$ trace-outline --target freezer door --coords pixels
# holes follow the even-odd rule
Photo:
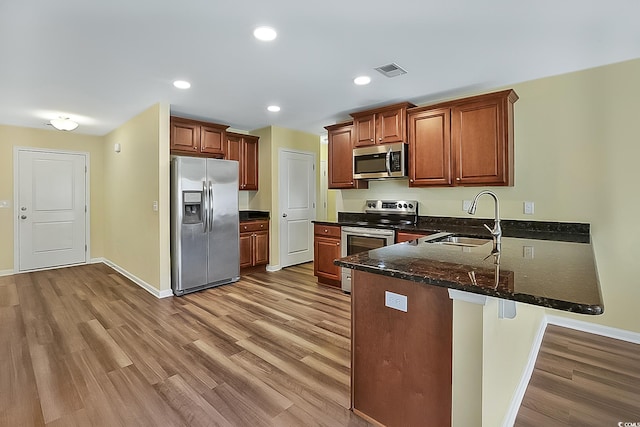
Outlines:
[[[238,162],[225,160],[207,159],[207,178],[209,189],[208,199],[210,203],[211,214],[209,223],[208,244],[209,255],[208,260],[208,281],[212,284],[230,283],[239,279],[239,223],[238,200]]]
[[[208,240],[205,228],[207,199],[206,198],[206,160],[202,158],[182,157],[172,157],[171,184],[171,252],[172,274],[172,289],[176,295],[181,295],[191,289],[200,287],[207,284],[207,258]]]

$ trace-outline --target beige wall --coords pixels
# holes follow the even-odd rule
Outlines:
[[[259,146],[259,190],[250,199],[249,205],[251,209],[267,210],[271,211],[270,232],[270,265],[275,266],[280,265],[279,226],[278,186],[279,172],[279,149],[286,148],[314,153],[316,157],[316,203],[319,197],[320,185],[319,173],[320,151],[320,141],[319,136],[298,131],[273,126],[250,132],[260,137]]]
[[[156,104],[105,136],[104,153],[104,167],[105,181],[104,186],[105,234],[104,255],[107,259],[158,290],[163,291],[170,290],[169,253],[169,110],[166,104]],[[116,153],[113,148],[116,143],[121,144],[121,153]],[[159,211],[153,211],[153,201],[158,201]]]
[[[0,125],[0,200],[10,200],[10,208],[0,210],[0,272],[4,271],[11,272],[14,267],[14,235],[13,231],[14,223],[13,165],[14,147],[32,147],[45,149],[84,152],[88,152],[90,159],[90,218],[91,258],[98,258],[103,256],[104,239],[103,227],[104,223],[103,186],[103,138],[98,136],[92,136],[74,132],[64,132],[46,129],[35,129]]]
[[[519,84],[512,86],[520,98],[515,105],[515,187],[493,189],[500,197],[502,218],[583,222],[591,223],[592,238],[606,312],[600,316],[575,315],[554,310],[548,313],[640,333],[636,302],[640,300],[640,288],[633,264],[640,258],[640,229],[637,225],[640,200],[637,196],[637,184],[640,180],[638,161],[640,157],[640,121],[637,116],[640,109],[640,59]],[[484,425],[498,425],[505,414],[512,394],[524,370],[527,355],[544,310],[533,306],[518,305],[519,314],[515,320],[497,320],[494,307],[486,306],[484,319],[483,414]],[[419,199],[421,215],[467,217],[462,210],[462,200],[471,199],[480,188],[433,188],[409,189],[404,181],[370,182],[369,190],[347,190],[337,192],[336,210],[361,211],[366,197]],[[477,216],[488,218],[493,215],[493,204],[488,200],[481,200]],[[522,201],[535,201],[535,215],[523,215]]]

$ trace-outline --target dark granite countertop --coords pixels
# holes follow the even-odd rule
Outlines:
[[[239,220],[244,221],[264,219],[269,219],[271,214],[267,211],[246,210],[239,210]]]
[[[441,232],[447,232],[460,233],[471,236],[478,236],[485,237],[489,235],[483,224],[493,225],[493,219],[420,216],[416,224],[393,225],[384,223],[385,217],[368,214],[344,212],[338,212],[338,222],[326,221],[313,221],[318,224],[330,225],[386,228],[410,232],[430,234]],[[530,221],[502,219],[501,226],[504,237],[528,238],[530,239],[590,243],[590,225],[583,223],[555,222],[545,221]],[[371,223],[372,219],[379,218],[379,223]]]
[[[335,265],[430,285],[438,286],[566,311],[588,314],[602,314],[604,309],[599,286],[592,245],[587,243],[508,237],[503,237],[499,260],[492,253],[492,242],[476,247],[464,247],[429,243],[430,236],[420,239],[388,246],[336,260]]]

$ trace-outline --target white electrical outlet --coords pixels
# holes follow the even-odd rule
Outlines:
[[[463,200],[463,208],[462,206],[463,211],[468,212],[469,208],[471,207],[472,201],[470,200]]]
[[[395,309],[400,311],[407,312],[407,296],[387,291],[385,291],[385,306]]]
[[[533,259],[534,257],[534,247],[532,246],[523,246],[523,257],[526,259]]]
[[[9,200],[0,200],[0,208],[8,208],[10,207],[10,203]]]
[[[525,201],[524,204],[524,214],[533,215],[534,213],[534,202],[530,201]]]

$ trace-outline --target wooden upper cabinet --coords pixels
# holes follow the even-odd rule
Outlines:
[[[226,132],[226,150],[225,159],[230,160],[235,160],[239,162],[239,190],[245,190],[258,191],[258,144],[259,138],[255,136],[249,135],[238,134]]]
[[[204,153],[224,155],[225,147],[225,132],[226,126],[218,126],[209,125],[205,126],[201,126],[200,133],[200,151]]]
[[[258,137],[245,135],[243,138],[243,143],[241,146],[241,163],[243,166],[242,176],[241,180],[243,185],[242,190],[249,190],[258,191]]]
[[[450,108],[445,108],[414,111],[410,111],[408,115],[409,147],[410,156],[409,163],[409,186],[438,185],[447,186],[452,185],[450,124]]]
[[[367,181],[358,180],[354,180],[353,175],[353,143],[354,125],[351,123],[343,123],[324,127],[328,132],[328,188],[333,189],[364,188],[368,187]]]
[[[170,123],[170,150],[176,150],[185,152],[196,153],[198,152],[200,144],[200,126],[192,122],[186,122],[172,117]]]
[[[176,117],[171,117],[170,122],[170,152],[177,154],[186,154],[191,155],[222,158],[224,156],[225,140],[225,130],[229,126]]]
[[[457,185],[481,185],[512,186],[514,179],[513,108],[513,104],[518,98],[513,90],[474,97],[452,108],[451,127],[452,147],[454,168],[456,172],[455,181]]]
[[[409,141],[409,185],[414,187],[423,186],[512,186],[514,173],[513,104],[518,98],[513,89],[453,101],[432,106],[411,109],[408,113]]]
[[[399,103],[371,110],[364,111],[351,114],[354,120],[355,135],[354,146],[358,147],[379,144],[401,142],[407,142],[406,122],[407,118],[407,109],[415,105],[408,103]]]

